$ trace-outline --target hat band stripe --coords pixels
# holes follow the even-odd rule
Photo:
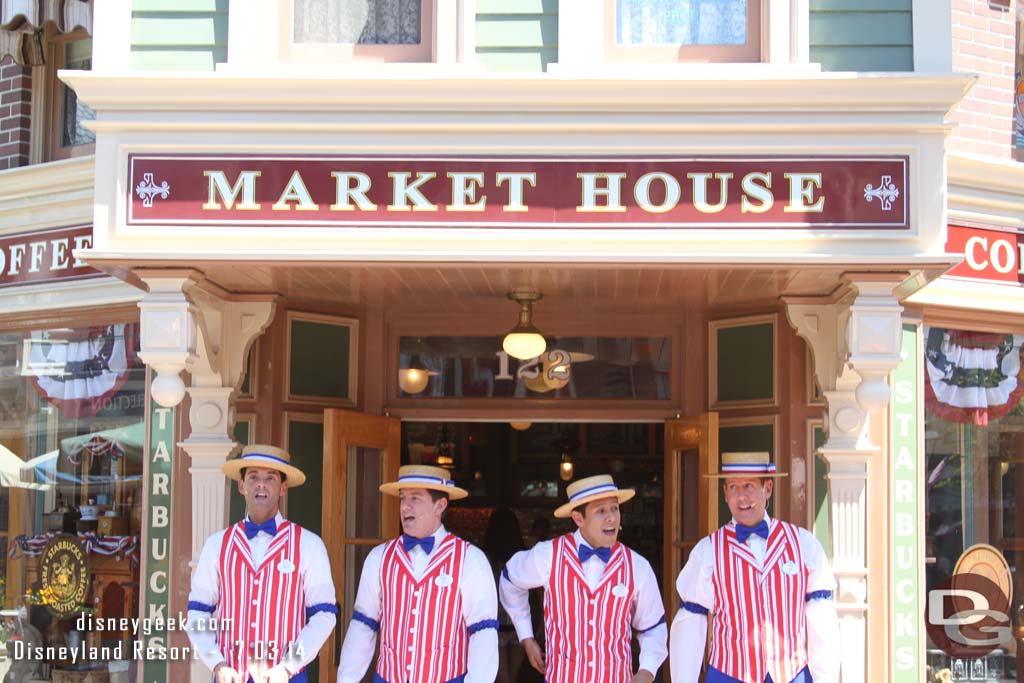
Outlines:
[[[611,492],[615,492],[619,490],[617,486],[613,484],[604,484],[582,490],[576,493],[569,498],[569,502],[575,501],[583,497],[591,495],[595,493]]]
[[[398,482],[413,482],[437,484],[448,486],[454,486],[455,484],[454,480],[447,479],[425,475],[406,475],[398,477]]]
[[[775,464],[724,464],[720,466],[722,472],[775,472],[776,468]]]
[[[251,452],[240,457],[241,460],[258,459],[269,459],[289,466],[292,464],[285,459],[267,454]]]

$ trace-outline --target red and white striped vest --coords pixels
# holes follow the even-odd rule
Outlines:
[[[255,568],[242,521],[225,531],[220,552],[219,574],[220,588],[219,619],[229,620],[230,628],[218,632],[218,645],[229,666],[239,671],[245,671],[250,661],[255,659],[273,667],[286,655],[305,623],[303,579],[300,570],[300,544],[301,526],[282,520],[259,566]]]
[[[385,548],[381,568],[382,608],[380,622],[381,642],[377,673],[387,683],[444,683],[467,673],[468,633],[463,613],[460,587],[463,563],[470,544],[450,533],[438,543],[420,580],[414,578],[411,561],[399,538],[389,542]]]
[[[632,677],[631,644],[631,616],[635,587],[630,550],[620,543],[616,543],[598,586],[592,592],[587,583],[586,575],[579,561],[574,536],[570,534],[553,539],[553,555],[550,581],[545,590],[544,611],[546,642],[546,683],[628,683]]]
[[[746,683],[763,683],[767,673],[776,683],[786,683],[795,678],[807,664],[805,607],[808,572],[804,564],[798,538],[798,527],[772,519],[769,524],[764,566],[760,568],[752,551],[736,539],[734,521],[710,535],[715,556],[713,580],[716,609],[714,616],[709,664],[725,674]]]

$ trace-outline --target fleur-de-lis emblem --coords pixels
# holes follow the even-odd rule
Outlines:
[[[876,198],[880,201],[882,209],[886,211],[891,210],[893,201],[898,198],[900,194],[899,190],[893,182],[890,175],[883,175],[879,187],[875,188],[871,183],[867,184],[864,189],[864,197],[869,203]]]
[[[170,191],[170,187],[167,181],[162,181],[158,187],[154,182],[152,173],[144,173],[143,177],[143,181],[139,183],[135,190],[136,194],[142,199],[143,207],[147,208],[152,207],[155,196],[159,195],[162,199],[166,199],[169,195]]]

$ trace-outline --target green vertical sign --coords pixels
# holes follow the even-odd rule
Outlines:
[[[919,529],[920,525],[919,502],[922,494],[919,437],[920,424],[918,387],[921,359],[918,349],[919,328],[916,324],[904,324],[902,335],[901,362],[893,373],[891,468],[892,493],[891,498],[891,545],[893,665],[893,683],[920,683],[924,666],[921,659],[920,634],[922,623],[920,570],[922,563]]]
[[[144,511],[144,572],[142,581],[144,594],[142,617],[152,624],[166,623],[169,613],[169,563],[172,462],[171,455],[174,443],[174,409],[161,407],[151,399],[149,412],[150,424],[150,438],[145,471],[146,487],[148,492],[147,505]],[[149,636],[138,634],[144,639],[143,683],[167,683],[167,662],[168,634],[165,630],[154,628]]]

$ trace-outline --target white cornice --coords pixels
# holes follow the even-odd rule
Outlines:
[[[1024,164],[1010,160],[955,153],[947,155],[948,195],[949,217],[951,223],[961,222],[990,224],[1018,230],[1024,229]]]
[[[94,194],[95,160],[93,155],[71,159],[27,166],[0,172],[0,234],[54,226],[69,225],[73,222],[91,222],[92,218]]]
[[[102,114],[135,112],[218,113],[271,113],[282,119],[290,112],[358,112],[415,114],[441,112],[471,113],[479,116],[539,113],[574,113],[580,115],[716,114],[755,117],[759,113],[834,113],[851,117],[872,113],[927,115],[940,121],[976,81],[973,75],[951,74],[812,73],[797,78],[791,74],[720,74],[701,76],[636,75],[604,77],[563,76],[548,74],[502,76],[492,74],[418,78],[377,72],[358,75],[304,77],[182,72],[135,72],[113,73],[61,71],[61,78],[74,88],[80,99]]]

